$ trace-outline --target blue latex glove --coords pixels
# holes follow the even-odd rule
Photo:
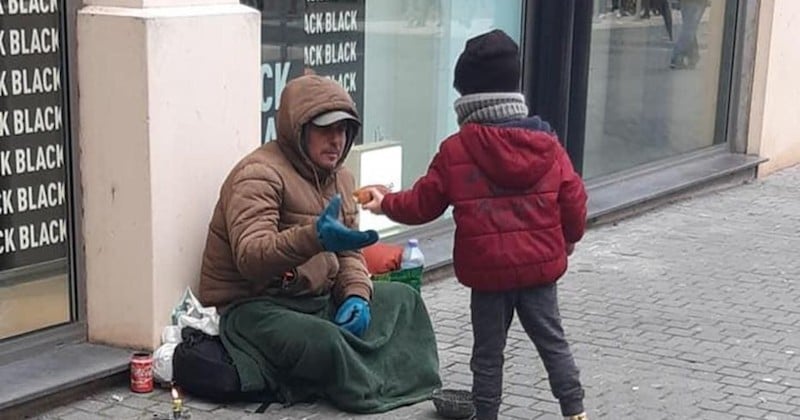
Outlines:
[[[355,250],[374,244],[378,241],[378,234],[375,230],[362,231],[354,230],[347,227],[339,221],[338,217],[341,205],[341,195],[337,194],[323,211],[316,223],[317,230],[319,239],[324,249],[330,252],[337,252]]]
[[[335,323],[342,328],[360,337],[365,333],[369,325],[371,318],[369,302],[363,298],[358,296],[349,296],[340,306],[334,319]]]

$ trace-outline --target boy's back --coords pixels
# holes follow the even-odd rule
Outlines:
[[[454,103],[460,131],[444,141],[425,175],[408,191],[386,194],[372,189],[373,199],[363,207],[405,224],[422,224],[438,217],[453,204],[455,222],[454,267],[458,280],[471,288],[470,304],[473,338],[473,349],[470,365],[473,375],[473,400],[476,420],[497,420],[502,398],[503,353],[509,327],[515,313],[542,358],[553,394],[558,400],[562,414],[569,420],[588,420],[583,406],[584,393],[575,364],[561,325],[555,281],[563,275],[567,264],[567,249],[583,236],[586,216],[586,195],[582,181],[575,172],[566,153],[547,124],[536,117],[529,117],[524,97],[519,91],[520,71],[519,48],[503,31],[495,30],[468,40],[455,68],[454,86],[462,96]]]
[[[568,157],[554,135],[547,131],[526,128],[541,120],[535,117],[515,120],[499,125],[467,123],[460,131],[444,141],[427,174],[417,182],[412,190],[403,193],[387,195],[382,204],[383,211],[392,219],[408,224],[425,223],[438,216],[449,205],[453,205],[456,230],[453,256],[456,275],[462,283],[477,290],[502,291],[552,283],[562,276],[567,266],[566,244],[579,241],[585,228],[586,197],[582,182],[573,169]]]

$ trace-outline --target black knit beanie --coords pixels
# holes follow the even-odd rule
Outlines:
[[[489,92],[519,92],[520,86],[520,67],[519,48],[514,40],[501,30],[496,29],[467,40],[464,50],[459,57],[456,64],[454,74],[454,88],[462,95]]]

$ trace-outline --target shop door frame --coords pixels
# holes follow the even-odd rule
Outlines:
[[[85,259],[81,206],[82,198],[80,192],[79,147],[77,66],[76,35],[77,14],[82,2],[63,0],[59,0],[59,6],[62,11],[62,30],[60,36],[62,69],[64,85],[62,92],[64,107],[64,132],[66,156],[65,181],[67,189],[67,210],[68,236],[66,266],[69,285],[70,317],[69,322],[20,335],[0,341],[0,366],[68,344],[80,343],[87,340],[86,306]]]
[[[532,113],[540,116],[551,124],[568,153],[576,170],[580,173],[583,165],[585,124],[588,84],[589,56],[591,40],[592,0],[526,0],[524,9],[523,40],[523,91]]]

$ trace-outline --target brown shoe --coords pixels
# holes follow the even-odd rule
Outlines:
[[[588,417],[586,413],[585,412],[578,414],[564,417],[564,420],[588,420]]]

